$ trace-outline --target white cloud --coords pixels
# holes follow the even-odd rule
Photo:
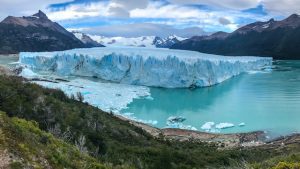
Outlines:
[[[0,17],[2,19],[8,15],[20,16],[25,15],[30,15],[34,13],[39,9],[45,10],[50,19],[64,23],[74,25],[79,24],[85,20],[91,19],[91,23],[102,19],[109,22],[113,26],[109,26],[98,28],[103,32],[108,34],[114,30],[121,32],[121,30],[133,36],[133,30],[137,30],[137,34],[141,34],[144,28],[148,33],[158,31],[160,27],[164,32],[175,32],[180,29],[194,27],[210,31],[216,31],[220,30],[227,31],[232,31],[238,28],[242,20],[258,20],[263,21],[275,16],[285,16],[295,12],[300,14],[300,0],[166,0],[172,3],[165,3],[165,1],[153,0],[118,0],[102,1],[86,3],[74,3],[61,8],[52,9],[47,8],[50,4],[67,2],[71,0],[0,0]],[[240,12],[244,9],[253,8],[261,4],[269,15],[263,17],[255,14]],[[204,10],[187,4],[201,4],[210,6],[212,8]],[[137,25],[137,28],[132,27]],[[130,25],[129,23],[135,23]]]
[[[300,13],[300,0],[167,0],[172,3],[184,5],[185,4],[196,4],[207,5],[213,7],[218,7],[236,10],[242,10],[256,7],[259,5],[263,5],[264,9],[268,12],[275,15],[285,15],[285,16],[289,15],[293,13]]]
[[[154,3],[150,3],[145,9],[135,9],[130,12],[130,17],[135,18],[144,18],[163,19],[169,19],[166,21],[152,21],[152,23],[157,23],[171,25],[179,27],[188,25],[191,26],[195,26],[200,27],[204,29],[210,29],[215,26],[221,30],[232,31],[238,28],[237,20],[241,17],[246,17],[251,18],[258,17],[254,14],[247,14],[239,12],[232,10],[223,10],[213,11],[201,10],[198,8],[190,6],[184,6],[176,4],[168,4],[168,5],[158,2]],[[258,19],[263,19],[262,17]]]
[[[300,14],[300,0],[263,0],[262,3],[264,6],[267,12],[269,12],[275,14],[281,14],[286,16],[292,14],[292,13],[296,13]]]
[[[108,16],[113,15],[113,13],[110,13],[109,10],[108,6],[109,4],[105,2],[99,2],[95,3],[81,4],[76,4],[68,5],[67,7],[53,11],[47,12],[48,17],[53,20],[56,21],[66,20],[71,19],[78,19],[87,17]]]
[[[113,3],[114,3],[127,10],[137,9],[138,8],[142,9],[147,7],[148,3],[149,3],[148,0],[111,0],[112,2]]]
[[[148,0],[126,0],[128,1],[120,0],[113,0],[109,1],[103,1],[87,3],[77,4],[72,4],[67,6],[63,8],[48,12],[49,18],[58,21],[72,19],[78,19],[88,17],[94,17],[98,16],[105,17],[128,18],[129,16],[129,11],[134,9],[147,7],[148,3]]]
[[[200,27],[204,29],[209,27],[216,26],[223,27],[223,29],[231,31],[236,27],[234,23],[237,17],[238,17],[236,13],[225,11],[204,11],[194,7],[189,6],[185,6],[174,4],[165,4],[161,2],[157,1],[149,3],[145,0],[143,3],[137,4],[131,3],[135,0],[128,1],[128,4],[125,4],[124,1],[118,0],[114,0],[110,2],[97,2],[86,4],[73,4],[66,7],[61,10],[55,10],[49,13],[48,14],[49,18],[56,21],[73,20],[77,20],[82,18],[91,17],[106,17],[127,18],[129,17],[135,19],[139,18],[152,19],[151,21],[145,21],[148,23],[159,24],[163,24],[171,26],[180,28],[191,27]],[[226,19],[231,22],[226,24],[220,22],[219,18],[225,15],[230,15]],[[139,1],[142,2],[143,0]]]
[[[110,16],[120,18],[128,18],[130,14],[129,13],[127,10],[121,7],[110,7],[109,10]]]
[[[181,29],[177,29],[171,26],[167,25],[160,24],[144,23],[134,23],[136,24],[131,24],[113,25],[82,29],[83,32],[91,34],[94,34],[106,36],[121,36],[128,37],[149,36],[158,36],[165,37],[174,34],[184,37],[189,37],[195,35],[201,35],[206,34],[202,29],[197,27],[193,27]]]
[[[213,6],[217,7],[221,7],[230,9],[239,10],[247,9],[256,7],[260,2],[260,0],[169,0],[169,2],[179,4],[196,4]]]
[[[130,14],[129,13],[130,10],[139,8],[140,9],[146,8],[148,4],[148,0],[126,0],[128,1],[120,0],[111,0],[111,3],[109,5],[109,9],[108,9],[111,16],[116,17],[125,18],[129,17]]]
[[[228,19],[224,17],[220,17],[218,21],[219,21],[219,23],[223,25],[227,25],[231,24],[231,21]]]
[[[130,16],[134,18],[175,18],[179,19],[182,18],[198,18],[207,17],[212,14],[208,12],[199,11],[201,10],[195,8],[182,6],[176,5],[165,5],[159,2],[155,2],[157,3],[152,3],[147,6],[147,8],[143,9],[137,9],[130,11]]]

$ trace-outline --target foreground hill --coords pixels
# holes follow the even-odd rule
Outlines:
[[[117,169],[127,168],[150,169],[186,169],[193,168],[197,169],[206,168],[268,168],[276,166],[278,169],[297,166],[300,156],[299,137],[282,142],[282,140],[263,146],[251,148],[245,148],[241,147],[232,149],[222,149],[222,145],[219,146],[213,143],[207,143],[195,140],[184,141],[170,140],[161,135],[155,138],[142,129],[109,113],[107,113],[74,99],[75,97],[67,98],[62,91],[46,89],[34,84],[29,83],[24,79],[16,77],[0,76],[0,110],[7,112],[8,118],[4,113],[0,113],[0,165],[16,168],[32,167],[37,168],[103,168],[107,167]],[[31,120],[30,122],[23,119]],[[78,99],[81,100],[79,95]]]
[[[300,59],[300,15],[294,14],[289,17],[281,21],[276,21],[272,19],[266,22],[257,22],[244,26],[231,33],[218,32],[210,36],[201,36],[193,37],[189,39],[185,40],[174,45],[170,48],[176,49],[191,50],[207,53],[223,55],[242,55],[267,56],[272,57],[275,59]]]
[[[57,51],[70,49],[87,47],[86,45],[76,38],[73,34],[69,32],[57,23],[50,20],[48,18],[41,10],[38,13],[31,16],[25,17],[16,17],[10,16],[4,19],[0,24],[0,54],[9,54],[18,53],[22,51],[35,51],[33,52],[42,51]]]
[[[36,122],[23,120],[18,118],[11,118],[7,117],[5,113],[0,112],[0,168],[6,169],[10,168],[14,169],[29,168],[54,168],[58,169],[69,168],[77,168],[102,169],[109,168],[99,163],[98,163],[96,159],[91,157],[86,154],[82,153],[73,145],[67,143],[62,140],[55,138],[52,134],[44,132],[38,128],[38,124]]]

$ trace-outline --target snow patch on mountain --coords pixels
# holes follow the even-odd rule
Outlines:
[[[159,37],[155,36],[150,36],[134,37],[130,38],[122,37],[107,37],[95,35],[87,35],[92,39],[97,42],[104,45],[105,46],[123,46],[142,47],[147,47],[156,48],[154,47],[163,48],[168,48],[178,42],[187,39],[185,38],[174,35],[164,38]]]
[[[86,45],[86,47],[105,47],[100,43],[99,43],[94,40],[89,36],[86,34],[80,32],[72,31],[72,32],[75,36],[78,39]]]

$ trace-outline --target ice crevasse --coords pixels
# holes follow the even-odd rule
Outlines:
[[[35,71],[44,71],[53,73],[59,75],[68,76],[70,75],[96,77],[113,82],[138,85],[173,88],[200,87],[210,86],[221,82],[232,77],[248,71],[256,71],[272,65],[272,58],[268,57],[237,56],[233,57],[207,54],[192,51],[188,51],[165,49],[155,49],[127,47],[107,47],[103,48],[77,49],[55,52],[20,52],[20,63]]]

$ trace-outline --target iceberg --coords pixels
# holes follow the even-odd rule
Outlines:
[[[235,125],[231,123],[227,123],[227,122],[215,124],[215,122],[207,122],[201,126],[201,129],[207,131],[205,132],[219,133],[220,131],[220,129],[226,129],[230,128],[235,127]]]
[[[246,126],[244,125],[247,125],[243,122],[238,125],[240,127]]]
[[[220,123],[215,126],[216,129],[224,129],[231,128],[235,126],[234,124],[225,122],[226,123]]]
[[[96,77],[100,79],[118,83],[157,87],[174,88],[203,87],[214,85],[222,82],[234,76],[236,76],[244,72],[261,70],[272,65],[272,58],[268,57],[254,57],[250,56],[236,57],[223,56],[207,54],[191,51],[164,49],[139,48],[135,47],[106,47],[104,48],[80,49],[75,49],[66,51],[50,52],[21,52],[19,62],[35,72],[40,71],[62,76],[79,76]]]
[[[214,122],[207,122],[201,126],[201,129],[208,131],[212,129],[215,124]]]
[[[181,116],[171,116],[167,119],[167,123],[181,123],[185,121],[187,119]]]

